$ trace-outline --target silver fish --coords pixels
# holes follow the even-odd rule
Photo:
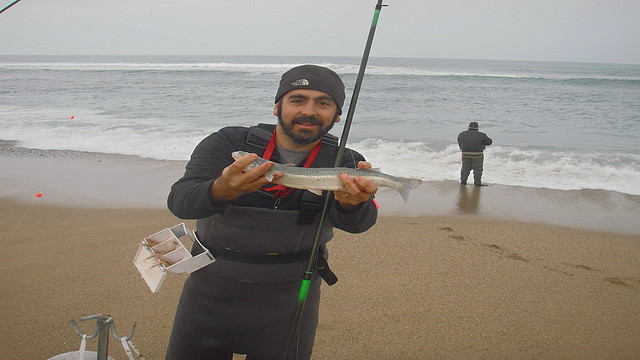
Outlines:
[[[267,180],[292,188],[308,190],[316,194],[320,195],[322,190],[337,191],[346,191],[339,179],[339,175],[343,173],[353,177],[359,176],[373,182],[379,187],[388,187],[400,193],[405,202],[408,199],[409,191],[422,183],[421,179],[397,177],[386,174],[374,169],[359,169],[342,167],[328,168],[307,168],[290,166],[274,163],[273,167],[265,173]],[[244,170],[250,170],[268,161],[259,157]],[[236,160],[250,153],[242,151],[236,151],[232,153],[232,157]],[[273,175],[277,172],[281,172],[284,176],[277,180],[273,181]]]

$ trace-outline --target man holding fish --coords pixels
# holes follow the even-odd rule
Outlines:
[[[177,311],[166,358],[171,360],[196,359],[227,360],[236,354],[246,354],[248,359],[265,360],[282,358],[295,308],[300,282],[311,253],[323,199],[318,190],[332,190],[334,196],[321,232],[318,266],[309,290],[294,352],[296,359],[310,359],[318,320],[321,278],[332,285],[337,279],[328,266],[326,244],[333,236],[333,227],[352,233],[364,232],[376,223],[377,211],[373,197],[379,188],[374,179],[356,174],[337,173],[334,180],[340,184],[329,189],[322,185],[293,188],[278,180],[286,178],[287,168],[273,171],[276,164],[292,164],[311,169],[333,167],[337,150],[337,138],[327,133],[339,121],[345,97],[343,82],[337,74],[328,68],[312,65],[302,65],[291,69],[283,74],[277,91],[273,113],[278,119],[277,126],[262,124],[254,127],[226,127],[202,140],[194,150],[183,177],[173,185],[168,198],[168,205],[173,214],[182,219],[197,219],[197,236],[216,258],[215,262],[191,274],[186,281]],[[352,170],[372,168],[361,154],[346,148],[341,165]],[[268,161],[254,163],[259,157]],[[313,189],[315,193],[301,188]]]

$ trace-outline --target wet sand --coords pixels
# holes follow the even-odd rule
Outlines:
[[[412,193],[407,205],[394,193],[382,192],[379,197],[382,207],[378,224],[365,234],[353,235],[338,231],[329,246],[332,268],[341,278],[336,285],[324,288],[314,359],[640,359],[640,229],[637,225],[638,197],[603,191],[560,191],[494,186],[478,189],[453,182],[427,183]],[[78,349],[80,341],[69,320],[96,314],[111,314],[121,336],[128,333],[133,322],[139,323],[132,341],[148,359],[162,360],[184,274],[170,274],[158,293],[152,295],[132,263],[139,242],[146,236],[181,222],[163,206],[169,185],[181,175],[184,163],[157,161],[107,155],[19,150],[25,153],[0,154],[0,224],[2,228],[0,260],[2,298],[0,341],[0,359],[43,359]],[[110,355],[117,359],[127,358],[118,342],[111,338]],[[80,324],[83,332],[93,333],[94,322]],[[88,340],[88,349],[95,350],[96,339]]]

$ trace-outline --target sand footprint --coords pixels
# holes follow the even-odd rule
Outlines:
[[[466,238],[462,235],[457,234],[453,234],[448,236],[451,238],[457,240],[463,240]],[[438,229],[448,232],[454,232],[454,229],[450,227],[446,226],[445,227],[441,227]]]
[[[640,282],[633,279],[622,278],[618,277],[604,277],[603,280],[612,284],[621,286],[630,287],[634,287],[629,282]],[[602,270],[595,269],[591,267],[581,264],[563,263],[563,265],[572,267],[578,269],[588,271],[596,272],[600,272]]]
[[[564,263],[562,264],[568,266],[583,270],[590,271],[601,271],[585,265],[580,264]]]
[[[601,270],[598,270],[585,265],[580,264],[566,263],[562,263],[561,265],[567,266],[573,268],[588,271],[592,271],[596,272]],[[575,276],[574,272],[569,272],[572,270],[566,271],[556,268],[553,266],[542,266],[545,268],[552,271],[562,274],[570,276]]]
[[[482,244],[482,245],[495,252],[505,257],[510,259],[515,260],[526,262],[530,261],[529,260],[518,254],[502,248],[499,246],[495,244]]]
[[[479,244],[484,246],[490,250],[499,254],[504,257],[515,260],[526,262],[530,261],[517,253],[506,250],[495,244]],[[448,237],[460,241],[465,240],[465,236],[458,234],[452,234]],[[453,228],[446,226],[445,227],[441,227],[438,229],[449,232],[454,232]],[[478,244],[472,242],[472,244],[477,246]]]
[[[623,286],[631,286],[622,280],[622,279],[613,277],[615,278],[604,278],[604,281],[606,281],[613,284]]]

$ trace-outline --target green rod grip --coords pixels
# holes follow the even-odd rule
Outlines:
[[[311,283],[311,279],[302,279],[298,294],[298,302],[304,302],[307,298],[309,290]]]
[[[376,9],[374,12],[374,16],[372,21],[372,25],[370,26],[374,27],[377,26],[378,21],[380,13],[380,10]]]

